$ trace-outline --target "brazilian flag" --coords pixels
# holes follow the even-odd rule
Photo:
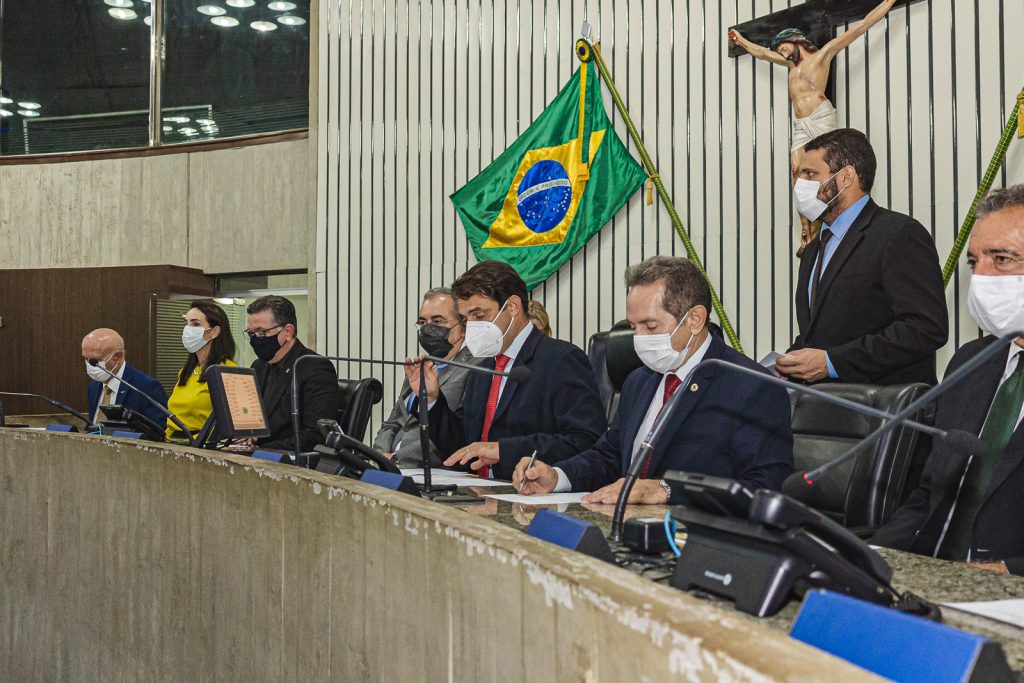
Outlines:
[[[531,290],[547,279],[609,221],[647,177],[641,165],[634,160],[615,133],[603,107],[596,68],[588,74],[588,54],[581,48],[582,66],[531,126],[480,174],[451,195],[478,261],[500,260],[514,267]]]

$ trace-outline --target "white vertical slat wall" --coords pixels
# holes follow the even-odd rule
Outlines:
[[[790,111],[784,70],[748,58],[727,58],[726,28],[799,3],[786,0],[520,0],[506,3],[487,0],[344,0],[323,3],[320,22],[317,274],[317,350],[332,355],[392,359],[416,352],[413,322],[422,291],[450,283],[475,261],[448,195],[478,173],[523,131],[578,67],[572,48],[583,20],[593,24],[606,60],[745,348],[754,358],[788,345],[796,329],[792,303],[797,262],[794,255],[798,228],[788,178]],[[880,167],[873,196],[880,204],[913,215],[932,231],[944,261],[1024,80],[1024,4],[1018,0],[925,0],[898,8],[835,62],[836,103],[841,124],[865,130],[874,144]],[[548,308],[556,336],[585,347],[589,336],[624,317],[623,268],[652,254],[686,254],[663,206],[646,204],[640,191],[581,252],[532,294]],[[953,330],[940,367],[957,344],[978,335],[965,307],[967,272],[963,266],[947,291]],[[387,393],[374,416],[374,429],[390,409],[401,380],[400,370],[341,362],[342,376],[379,376]],[[1024,182],[1024,142],[1015,141],[995,184]],[[605,103],[619,136],[636,152],[606,90]]]

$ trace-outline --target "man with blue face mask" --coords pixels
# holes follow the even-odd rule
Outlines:
[[[608,431],[592,448],[552,467],[542,452],[531,468],[528,458],[519,462],[512,480],[523,495],[567,491],[591,491],[583,502],[609,505],[616,501],[626,472],[662,408],[672,395],[681,391],[680,402],[630,496],[630,503],[657,504],[669,502],[669,487],[661,478],[667,470],[681,470],[737,480],[750,489],[778,489],[793,469],[790,405],[785,389],[715,366],[699,368],[685,387],[681,383],[703,359],[719,359],[764,372],[757,364],[729,347],[707,327],[712,295],[703,276],[692,262],[682,257],[652,257],[626,271],[626,317],[635,331],[634,347],[644,366],[631,373],[622,387],[619,408]]]
[[[878,531],[871,541],[876,544],[950,560],[968,561],[980,568],[1003,573],[1024,574],[1024,430],[1021,426],[1024,415],[1024,338],[1020,338],[1005,353],[998,354],[937,400],[935,426],[945,430],[963,430],[980,436],[988,451],[966,460],[938,441],[926,463],[921,483],[889,523]],[[977,220],[970,238],[967,258],[972,270],[967,307],[986,336],[963,345],[955,354],[946,369],[948,375],[1002,336],[1024,330],[1024,183],[1004,190],[993,191],[977,208]]]
[[[876,159],[870,143],[861,131],[841,129],[819,136],[806,145],[794,191],[797,207],[805,218],[822,221],[822,230],[802,254],[796,291],[796,311],[799,333],[787,353],[776,359],[776,372],[793,380],[810,383],[828,380],[881,385],[936,382],[935,354],[948,338],[948,317],[938,256],[931,234],[915,219],[880,207],[869,196],[876,173]]]
[[[436,369],[428,365],[425,372],[431,439],[445,457],[444,466],[468,467],[482,477],[510,479],[515,463],[537,451],[557,462],[590,447],[608,427],[590,363],[582,350],[572,344],[543,335],[530,321],[527,309],[529,298],[525,283],[512,267],[499,261],[484,261],[474,266],[452,284],[460,316],[466,321],[465,344],[482,368],[507,372],[522,365],[530,369],[530,381],[520,384],[509,378],[472,372],[467,378],[461,406],[452,406],[439,387]],[[413,393],[419,390],[419,366],[406,366],[406,375]]]

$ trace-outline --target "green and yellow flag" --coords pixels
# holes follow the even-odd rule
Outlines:
[[[585,62],[532,125],[504,152],[476,177],[451,195],[478,261],[500,260],[514,267],[531,290],[547,279],[609,221],[647,177],[641,165],[636,162],[615,133],[603,107],[598,74]]]

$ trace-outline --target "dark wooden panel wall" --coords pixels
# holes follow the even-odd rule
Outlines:
[[[87,379],[81,357],[81,340],[91,329],[111,326],[125,338],[127,361],[144,372],[152,373],[154,341],[151,337],[153,300],[174,295],[214,296],[214,279],[197,270],[163,265],[135,267],[5,270],[0,271],[0,377],[0,391],[16,391],[42,394],[85,410]],[[0,397],[7,414],[33,414],[54,412],[51,407],[35,400]]]

